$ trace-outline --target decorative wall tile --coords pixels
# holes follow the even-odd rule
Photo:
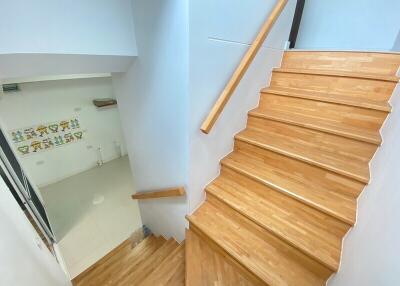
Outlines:
[[[16,148],[16,149],[20,155],[24,156],[50,150],[56,147],[78,142],[84,139],[84,135],[85,131],[81,129],[80,121],[76,118],[61,121],[44,124],[39,124],[35,126],[8,131]]]

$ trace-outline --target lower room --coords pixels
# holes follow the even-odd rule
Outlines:
[[[56,78],[20,79],[3,86],[4,92],[0,97],[0,127],[24,172],[27,179],[32,186],[32,190],[38,198],[36,203],[43,206],[49,222],[48,238],[52,243],[52,248],[59,262],[72,280],[116,247],[128,239],[137,240],[142,239],[143,229],[138,202],[131,199],[134,189],[134,180],[122,130],[117,102],[113,93],[111,75],[104,74]]]

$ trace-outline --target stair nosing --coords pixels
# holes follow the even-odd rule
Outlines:
[[[390,82],[397,83],[399,82],[399,78],[395,76],[387,76],[368,74],[356,73],[340,71],[330,70],[323,70],[301,69],[278,68],[277,68],[273,68],[273,72],[283,73],[300,74],[316,75],[323,76],[341,77],[361,79],[370,80]]]
[[[274,152],[293,159],[315,166],[348,178],[358,181],[362,183],[369,184],[370,180],[370,176],[366,177],[352,173],[348,171],[343,170],[315,160],[299,154],[284,150],[280,148],[276,147],[253,140],[246,138],[240,133],[235,136],[235,140],[237,140],[250,144],[254,146]]]
[[[259,280],[268,285],[277,285],[274,283],[272,284],[270,283],[274,281],[270,281],[269,277],[263,277],[256,273],[256,271],[253,271],[251,266],[250,266],[245,262],[241,262],[241,259],[237,258],[227,249],[217,241],[213,238],[213,236],[208,233],[207,228],[208,227],[204,227],[200,226],[203,224],[196,222],[196,218],[194,221],[190,216],[186,215],[186,218],[189,222],[190,226],[193,225],[194,227],[194,232],[199,231],[210,240],[232,259],[247,270],[253,275],[259,279]],[[205,201],[205,203],[211,204],[213,208],[217,208],[218,209],[211,201]],[[299,251],[298,249],[292,246],[287,244],[288,246],[289,247],[294,249],[295,250]],[[313,259],[306,255],[302,252],[299,253],[301,253],[306,257],[307,257],[312,260],[313,260]],[[330,271],[333,271],[322,264],[320,265],[324,267]],[[315,262],[319,263],[319,262],[314,260]]]
[[[289,97],[300,98],[308,100],[324,102],[335,104],[355,107],[379,111],[390,113],[392,112],[392,107],[389,103],[387,106],[381,106],[377,104],[358,104],[349,100],[339,100],[331,98],[327,98],[322,96],[317,96],[309,95],[293,92],[293,93],[277,90],[272,87],[263,88],[260,92],[263,94],[274,94]]]
[[[269,181],[263,179],[244,170],[240,168],[231,165],[223,161],[220,162],[222,166],[223,166],[239,173],[249,178],[267,186],[279,192],[307,205],[328,215],[341,221],[346,224],[350,226],[355,226],[356,220],[351,219],[341,215],[329,209],[299,195],[289,190],[279,186]]]
[[[346,132],[344,132],[332,129],[311,124],[306,123],[302,123],[271,115],[259,112],[257,108],[250,111],[247,115],[254,117],[267,119],[288,124],[302,127],[319,131],[326,133],[335,135],[367,143],[373,144],[379,146],[381,145],[382,141],[381,139],[377,140],[371,137],[355,136]]]
[[[288,244],[293,247],[297,249],[312,259],[320,263],[331,270],[337,273],[340,263],[340,259],[337,264],[333,265],[325,261],[321,258],[302,247],[297,244],[289,239],[284,235],[275,230],[271,227],[260,222],[251,216],[246,214],[244,211],[232,205],[231,203],[227,202],[222,198],[215,194],[215,192],[207,187],[206,190],[207,194],[212,196],[221,202],[251,221],[270,233],[281,239]]]

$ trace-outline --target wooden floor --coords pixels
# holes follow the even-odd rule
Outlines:
[[[382,142],[380,130],[391,109],[389,100],[398,81],[396,73],[400,65],[400,54],[341,52],[303,52],[291,51],[285,53],[281,68],[274,69],[270,85],[261,91],[259,107],[249,112],[247,128],[235,136],[234,151],[221,161],[221,174],[206,188],[207,200],[195,213],[188,217],[190,228],[186,238],[186,281],[188,286],[225,285],[263,285],[278,286],[289,285],[304,286],[325,285],[329,277],[339,270],[344,235],[356,224],[357,199],[370,180],[370,161]]]
[[[221,253],[217,251],[198,234],[192,230],[187,230],[186,237],[186,257],[188,257],[186,265],[186,285],[196,286],[211,285],[233,285],[248,286],[263,285],[254,277],[248,276],[248,273],[238,268],[234,261],[229,260]]]
[[[124,242],[87,270],[72,281],[74,286],[137,286],[183,286],[185,277],[184,250],[185,245],[179,245],[174,239],[166,240],[161,237],[156,237],[152,235],[146,238],[139,244],[133,248],[130,240]]]

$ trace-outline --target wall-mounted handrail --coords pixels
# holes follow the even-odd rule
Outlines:
[[[274,8],[262,27],[256,38],[253,42],[241,61],[228,83],[220,95],[217,101],[214,105],[211,110],[201,127],[201,129],[204,133],[208,134],[214,125],[219,116],[246,72],[257,54],[269,33],[278,18],[289,0],[278,0]]]
[[[132,194],[132,199],[142,199],[140,200],[147,199],[152,199],[161,198],[172,197],[185,196],[186,193],[184,187],[175,187],[177,188],[172,188],[159,190],[150,192],[139,192],[133,195]]]

